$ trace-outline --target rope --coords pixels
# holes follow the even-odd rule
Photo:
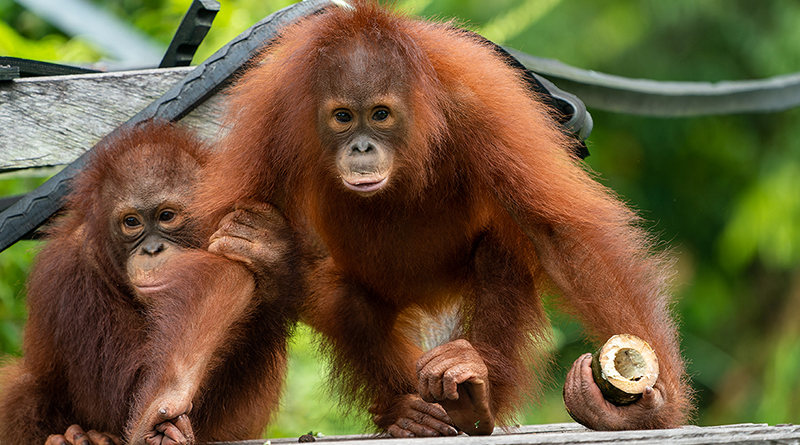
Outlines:
[[[548,78],[560,88],[579,97],[587,107],[628,114],[662,117],[682,117],[744,113],[764,113],[784,111],[800,105],[800,72],[757,80],[710,82],[667,82],[627,78],[573,67],[557,60],[538,57],[507,48],[505,49],[529,69]]]

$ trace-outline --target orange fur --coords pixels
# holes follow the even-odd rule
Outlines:
[[[203,200],[206,210],[224,215],[239,200],[252,199],[276,204],[303,236],[312,255],[309,277],[311,292],[305,307],[305,319],[323,334],[346,392],[379,415],[381,429],[394,422],[393,400],[416,391],[414,364],[422,351],[407,335],[410,315],[419,309],[434,314],[449,304],[456,304],[462,329],[454,334],[471,341],[489,367],[493,410],[506,421],[520,403],[520,389],[529,386],[525,362],[541,343],[546,322],[537,293],[554,282],[573,313],[585,322],[593,339],[600,340],[618,333],[633,333],[651,342],[663,366],[661,384],[668,407],[632,427],[665,427],[684,423],[690,410],[690,395],[679,350],[676,328],[668,309],[669,263],[652,251],[649,236],[638,227],[639,220],[615,195],[598,184],[571,153],[573,141],[564,135],[545,106],[523,84],[519,72],[505,64],[485,42],[446,23],[431,23],[391,13],[368,1],[354,1],[355,11],[332,8],[286,29],[232,91],[228,120],[231,130],[214,165]],[[410,132],[394,140],[397,163],[386,189],[368,198],[354,195],[340,184],[327,143],[318,136],[318,110],[333,87],[352,82],[340,66],[362,55],[380,90],[385,83],[412,108]]]
[[[147,124],[126,131],[97,148],[90,164],[75,180],[64,211],[51,228],[28,281],[27,303],[30,310],[23,341],[24,356],[4,368],[0,395],[0,441],[5,445],[44,443],[49,434],[63,434],[71,424],[119,436],[136,426],[148,404],[178,387],[195,391],[190,417],[196,438],[201,441],[239,440],[258,437],[279,402],[286,364],[286,336],[296,317],[291,299],[274,304],[254,298],[254,277],[244,266],[203,250],[207,237],[193,217],[172,240],[184,249],[160,270],[169,285],[148,301],[142,301],[134,291],[126,272],[127,249],[111,229],[121,223],[115,206],[144,195],[156,200],[166,199],[192,206],[193,187],[206,163],[205,145],[189,133],[171,125]]]

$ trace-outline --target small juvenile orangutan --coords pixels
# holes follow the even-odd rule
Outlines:
[[[289,267],[294,250],[288,228],[278,213],[263,205],[227,216],[222,228],[214,234],[215,252],[236,254],[222,245],[242,232],[264,230],[262,238],[271,243],[269,251],[254,249],[249,266],[260,274],[257,281],[246,265],[207,251],[208,237],[194,212],[194,187],[207,160],[207,148],[188,131],[168,124],[146,123],[104,142],[88,165],[75,180],[63,213],[47,231],[47,241],[29,278],[27,297],[29,314],[24,335],[23,357],[3,367],[0,394],[0,442],[4,445],[118,444],[153,445],[248,439],[259,437],[279,401],[286,365],[286,338],[296,317],[296,300],[289,291],[279,293],[276,283],[291,289]]]
[[[650,236],[639,227],[640,220],[611,192],[597,183],[573,154],[575,142],[559,128],[550,109],[526,87],[520,71],[509,66],[490,43],[449,23],[432,23],[395,14],[370,1],[353,0],[350,7],[333,6],[284,30],[233,90],[228,117],[231,129],[221,151],[215,153],[201,206],[222,215],[241,200],[268,203],[280,208],[308,253],[308,296],[303,307],[305,320],[322,334],[344,394],[369,409],[378,428],[400,437],[492,433],[497,422],[507,423],[537,379],[527,373],[532,364],[541,372],[548,326],[539,295],[557,291],[568,311],[584,322],[589,336],[600,343],[616,333],[634,334],[651,344],[660,360],[660,379],[636,403],[619,407],[603,400],[584,356],[577,360],[565,386],[564,400],[573,417],[590,428],[608,430],[676,427],[686,421],[692,406],[675,326],[668,308],[669,261],[654,251]],[[432,321],[455,318],[443,339],[423,335]]]

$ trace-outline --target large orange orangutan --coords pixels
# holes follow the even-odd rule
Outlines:
[[[605,402],[592,380],[587,361],[581,356],[565,387],[565,402],[575,419],[594,429],[666,428],[684,423],[691,404],[674,323],[668,309],[668,262],[654,251],[636,216],[609,191],[597,183],[573,155],[573,140],[558,127],[549,109],[525,85],[518,70],[508,66],[489,43],[448,23],[432,23],[400,16],[368,1],[353,1],[351,7],[332,7],[287,29],[235,87],[230,105],[230,132],[212,167],[202,204],[221,216],[243,199],[275,204],[304,241],[308,259],[309,294],[303,309],[306,321],[323,335],[344,393],[372,411],[377,426],[396,436],[419,436],[491,433],[496,422],[507,421],[535,379],[528,372],[530,360],[540,365],[548,328],[539,295],[550,290],[560,293],[569,311],[585,323],[591,338],[599,341],[619,333],[636,334],[650,343],[660,358],[661,376],[636,404],[620,407]],[[432,322],[450,320],[446,334]]]

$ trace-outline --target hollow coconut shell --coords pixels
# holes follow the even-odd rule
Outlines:
[[[626,405],[634,402],[639,399],[647,386],[653,387],[658,377],[659,369],[657,356],[648,343],[638,337],[628,334],[620,334],[612,337],[593,355],[591,364],[594,380],[603,394],[605,399],[616,405]]]

